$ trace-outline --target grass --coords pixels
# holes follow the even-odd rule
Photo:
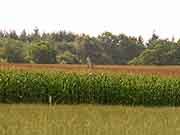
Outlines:
[[[175,135],[180,133],[180,108],[170,107],[153,108],[139,107],[111,106],[80,105],[72,106],[60,105],[56,106],[38,105],[23,105],[25,104],[14,105],[0,104],[0,134],[3,135]]]

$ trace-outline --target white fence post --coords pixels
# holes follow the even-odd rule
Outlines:
[[[49,105],[52,105],[52,96],[49,96]]]

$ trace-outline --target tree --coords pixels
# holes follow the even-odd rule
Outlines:
[[[18,35],[17,35],[15,30],[11,30],[13,31],[10,31],[9,36],[9,38],[13,39],[18,40]]]
[[[51,37],[49,33],[46,33],[44,31],[41,37],[41,40],[46,41],[47,41],[51,40]]]
[[[129,61],[141,54],[141,53],[144,49],[144,45],[138,41],[135,37],[128,37],[124,35],[120,35],[119,38],[118,46],[117,44],[113,49],[112,59],[114,60],[114,63],[121,64],[128,64]]]
[[[82,37],[81,37],[77,40],[76,41],[75,47],[76,51],[76,55],[77,55],[81,62],[81,63],[86,64],[87,64],[87,60],[86,60],[88,56],[90,58],[92,63],[95,64],[100,64],[99,61],[100,58],[101,60],[102,49],[100,45],[99,46],[99,41],[97,41],[97,39],[92,37],[92,38],[88,36],[82,35]]]
[[[25,32],[25,28],[21,33],[19,39],[24,42],[26,42],[28,38],[27,35],[26,30]]]
[[[62,42],[63,41],[70,42],[74,41],[77,36],[77,35],[74,34],[70,32],[62,31],[58,31],[60,32],[53,32],[51,35],[51,36],[53,40]]]
[[[29,55],[32,61],[39,64],[52,64],[56,63],[56,52],[52,46],[47,42],[40,42],[36,43],[32,43],[32,44],[29,49]]]
[[[144,41],[142,36],[139,36],[137,42],[139,44],[143,45]]]
[[[173,65],[180,64],[180,46],[179,46],[173,42],[168,41],[164,40],[161,40],[155,44],[154,45],[153,47],[145,49],[145,51],[128,63],[131,64],[140,64],[151,65],[149,64],[156,65]]]
[[[2,30],[0,30],[0,39],[4,38],[4,34]]]
[[[65,64],[78,64],[79,62],[77,56],[68,51],[66,51],[61,55],[57,56],[57,59],[58,63]]]
[[[113,33],[107,32],[105,33],[104,33],[100,36],[97,38],[100,40],[101,44],[102,47],[104,52],[108,55],[109,59],[111,59],[112,62],[109,64],[127,64],[129,60],[130,60],[137,56],[144,50],[144,46],[142,42],[143,39],[136,40],[138,39],[134,37],[129,37],[124,34],[116,35],[118,36],[111,34]]]
[[[27,62],[25,58],[26,56],[25,46],[23,42],[17,40],[9,39],[5,41],[4,48],[3,58],[7,60],[7,62],[12,63],[23,63]]]
[[[159,39],[159,36],[157,34],[153,33],[151,38],[149,39],[147,45],[146,43],[147,47],[153,47]]]
[[[31,36],[32,40],[35,41],[40,41],[41,38],[38,27],[35,27],[34,30],[34,32]]]

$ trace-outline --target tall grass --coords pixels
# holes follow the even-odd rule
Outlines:
[[[19,105],[8,105],[0,104],[0,135],[178,135],[180,132],[180,116],[176,114],[180,114],[180,108],[168,107],[163,107],[159,108],[153,107],[154,108],[138,107],[114,106],[107,106],[85,105],[76,105],[78,106],[70,105],[58,105],[56,106],[36,105],[23,104]]]
[[[180,78],[166,78],[155,76],[136,75],[118,74],[88,73],[84,74],[74,73],[52,72],[34,72],[16,71],[0,70],[0,102],[5,103],[48,103],[49,96],[51,96],[53,100],[52,103],[63,104],[78,104],[82,103],[99,104],[111,104],[134,105],[166,105],[175,106],[180,105]]]

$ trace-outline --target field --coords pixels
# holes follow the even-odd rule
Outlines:
[[[87,67],[89,66],[85,65],[73,65],[49,64],[0,64],[0,69],[8,69],[25,70],[27,71],[34,70],[38,71],[36,70],[54,71],[73,72],[93,72],[97,73],[101,72],[110,73],[119,73],[138,74],[152,75],[170,76],[180,76],[180,66],[129,66],[123,65],[125,66],[113,65],[95,65],[93,69],[88,69]]]
[[[134,107],[112,106],[94,106],[90,105],[66,106],[58,106],[34,105],[0,105],[0,134],[3,135],[66,135],[171,135],[180,134],[180,108],[167,107],[163,108],[154,108]]]
[[[100,65],[96,66],[92,69],[88,69],[86,65],[51,65],[7,64],[0,64],[0,102],[5,104],[0,104],[0,135],[60,135],[118,135],[171,135],[180,134],[180,97],[180,66],[106,66]],[[62,99],[59,103],[60,105],[54,104],[54,97],[58,96]],[[47,105],[49,100],[49,95],[53,96],[53,105]]]
[[[122,105],[130,105],[159,106],[180,106],[180,90],[179,92],[180,84],[180,77],[164,77],[152,75],[135,75],[111,73],[84,73],[82,74],[77,72],[69,73],[57,71],[55,72],[42,71],[34,72],[36,71],[4,70],[0,70],[0,103],[41,103],[46,104],[50,103],[51,98],[54,104],[89,104]]]
[[[133,66],[101,66],[103,65],[96,66],[92,69],[88,69],[86,65],[46,65],[6,64],[2,64],[0,72],[0,102],[3,103],[41,103],[46,104],[50,103],[57,104],[89,104],[122,105],[130,105],[159,106],[180,106],[180,85],[179,66],[171,66],[162,67],[154,66],[141,66],[137,67]]]

